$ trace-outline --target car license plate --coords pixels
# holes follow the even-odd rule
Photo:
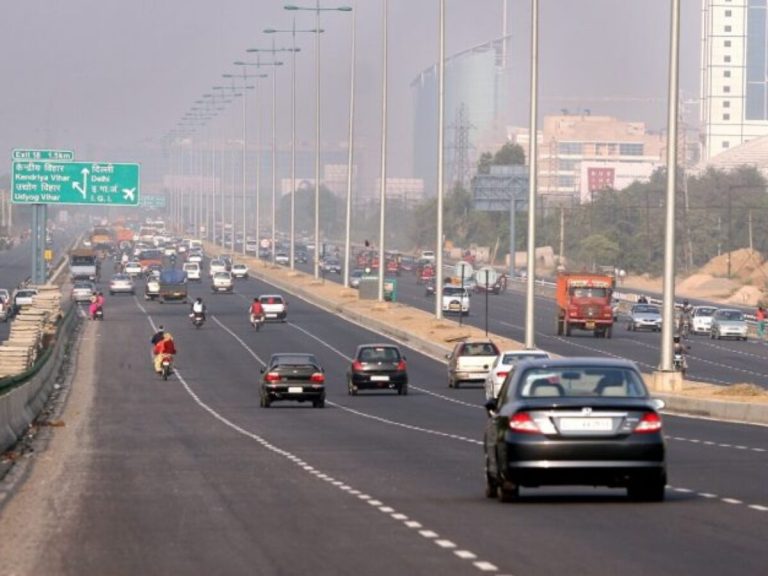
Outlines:
[[[288,393],[293,394],[299,394],[303,393],[303,388],[299,386],[293,386],[288,388]]]
[[[461,305],[457,303],[451,303],[448,307],[452,310],[456,310],[460,309]]]
[[[277,316],[277,314],[273,313],[267,313],[266,316],[268,318],[276,318]]]
[[[371,381],[388,382],[389,380],[389,376],[385,375],[372,375],[371,377]]]
[[[591,321],[587,322],[586,321],[585,328],[588,330],[594,329],[595,327],[595,322]]]
[[[559,422],[561,431],[610,431],[613,427],[612,418],[561,418]]]

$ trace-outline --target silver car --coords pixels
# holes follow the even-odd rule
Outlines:
[[[629,315],[628,330],[633,331],[644,329],[654,331],[660,331],[662,326],[662,318],[659,306],[651,304],[635,304],[631,309]]]
[[[729,338],[734,338],[746,341],[748,336],[748,327],[744,313],[736,309],[719,309],[713,314],[710,334],[710,338],[714,339]]]
[[[71,295],[71,299],[75,302],[89,302],[92,296],[96,291],[95,285],[89,281],[75,281],[72,288]]]

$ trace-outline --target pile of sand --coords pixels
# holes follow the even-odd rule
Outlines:
[[[764,257],[757,251],[745,248],[722,254],[713,258],[705,265],[700,269],[700,273],[709,274],[715,277],[724,277],[728,276],[729,264],[730,257],[730,266],[731,276],[743,280],[749,279],[752,274],[764,264]]]
[[[729,303],[744,306],[757,306],[762,300],[764,295],[762,290],[755,286],[746,285],[740,288],[728,298],[725,301]]]

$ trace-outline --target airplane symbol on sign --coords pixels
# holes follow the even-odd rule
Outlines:
[[[124,188],[123,190],[122,188],[123,195],[123,199],[127,201],[133,202],[135,194],[136,188],[132,188],[128,189]]]

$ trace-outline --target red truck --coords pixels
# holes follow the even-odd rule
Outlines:
[[[556,287],[556,300],[558,308],[557,317],[557,335],[570,336],[573,329],[592,331],[595,337],[611,338],[613,322],[612,297],[614,285],[614,278],[608,275],[587,273],[560,273],[557,278]]]

